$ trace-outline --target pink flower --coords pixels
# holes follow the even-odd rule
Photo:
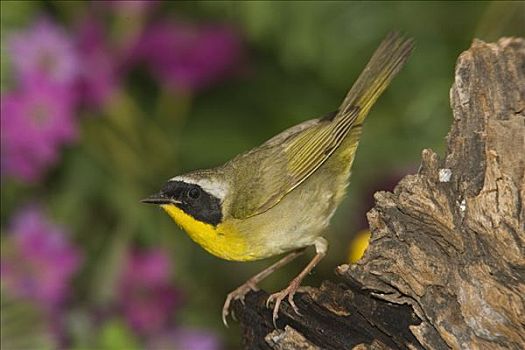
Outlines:
[[[2,256],[1,263],[1,275],[2,283],[8,292],[15,296],[30,299],[39,303],[45,308],[50,309],[63,303],[68,296],[70,281],[74,274],[80,266],[82,258],[80,252],[69,242],[63,229],[51,223],[38,208],[32,207],[21,210],[16,214],[9,230],[10,234],[4,243],[9,247]]]
[[[116,69],[113,56],[105,39],[104,29],[100,23],[94,19],[88,18],[81,24],[80,29],[77,35],[77,50],[78,54],[83,60],[79,68],[79,75],[77,83],[80,100],[87,106],[100,106],[107,102],[117,86],[117,78]]]
[[[180,300],[180,292],[170,284],[171,266],[168,254],[159,249],[142,252],[135,251],[129,254],[119,285],[119,293],[122,304],[123,312],[130,325],[138,332],[144,335],[155,334],[163,329],[169,322]]]
[[[77,137],[76,123],[73,114],[73,99],[71,91],[65,87],[51,83],[43,79],[35,77],[19,90],[7,93],[2,98],[0,104],[1,144],[1,161],[2,174],[10,175],[29,182],[38,180],[48,168],[56,163],[59,157],[59,150],[62,145],[69,143]]]
[[[27,30],[13,34],[8,40],[8,53],[15,72],[22,83],[30,81],[36,77],[43,77],[47,80],[55,84],[67,85],[72,83],[77,77],[79,64],[72,40],[63,29],[59,27],[48,19],[42,18],[35,23],[32,27]]]
[[[242,59],[242,45],[239,36],[230,28],[219,25],[210,25],[200,26],[177,22],[161,22],[153,25],[145,31],[130,54],[130,62],[143,61],[159,80],[173,87],[192,91],[206,88],[218,81],[225,78],[236,69]]]

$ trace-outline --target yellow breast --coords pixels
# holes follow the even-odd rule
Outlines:
[[[222,259],[237,261],[244,261],[255,260],[258,258],[256,252],[251,251],[247,241],[237,229],[233,223],[221,223],[216,226],[197,220],[173,204],[160,205],[182,229],[186,231],[190,238],[210,253]]]

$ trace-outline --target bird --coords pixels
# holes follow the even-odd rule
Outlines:
[[[282,258],[250,279],[227,295],[222,312],[222,320],[226,326],[231,302],[237,299],[244,303],[244,298],[249,292],[258,290],[258,284],[269,275],[304,253],[307,247],[315,247],[315,254],[304,269],[282,290],[269,296],[266,304],[269,309],[273,305],[272,318],[275,327],[281,303],[285,298],[296,313],[300,312],[294,301],[294,296],[304,279],[326,255],[329,243],[324,236],[334,213],[347,192],[352,165],[362,130],[364,121],[373,105],[408,59],[414,47],[413,40],[395,32],[391,32],[382,41],[336,111],[327,114],[321,117],[308,120],[287,129],[260,145],[235,157],[224,164],[213,168],[197,170],[173,177],[163,184],[158,192],[142,200],[141,202],[158,205],[198,244],[208,252],[222,259],[241,262],[253,261],[278,256]]]

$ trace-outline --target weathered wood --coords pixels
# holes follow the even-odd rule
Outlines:
[[[248,294],[245,306],[238,302],[232,305],[243,330],[243,344],[246,349],[387,349],[395,348],[456,349],[525,349],[525,43],[524,39],[504,38],[489,44],[477,40],[458,59],[453,87],[450,92],[454,120],[447,139],[448,149],[443,160],[430,150],[423,150],[421,167],[418,174],[405,176],[392,193],[379,191],[375,196],[376,205],[368,214],[372,238],[364,258],[357,264],[339,266],[336,271],[342,283],[324,282],[320,288],[309,288],[295,298],[303,316],[296,315],[288,304],[283,303],[277,324],[280,329],[274,330],[270,311],[264,305],[267,295],[264,291]]]

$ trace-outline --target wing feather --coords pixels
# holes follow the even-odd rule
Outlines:
[[[249,184],[244,182],[241,176],[237,182],[237,186],[252,188],[248,191],[242,191],[245,200],[238,198],[234,201],[233,216],[239,218],[243,218],[256,215],[266,211],[275,205],[287,194],[298,186],[322,165],[338,147],[350,129],[352,123],[359,114],[359,107],[350,110],[349,114],[344,123],[338,123],[319,121],[307,129],[288,137],[284,143],[268,148],[262,147],[260,152],[252,152],[245,157],[247,162],[258,160],[253,166],[259,169],[256,182]],[[254,200],[253,194],[266,194],[262,201]],[[239,158],[231,162],[234,164],[243,160]],[[250,198],[246,197],[245,193],[251,193]],[[272,154],[271,158],[267,158],[266,154]]]

